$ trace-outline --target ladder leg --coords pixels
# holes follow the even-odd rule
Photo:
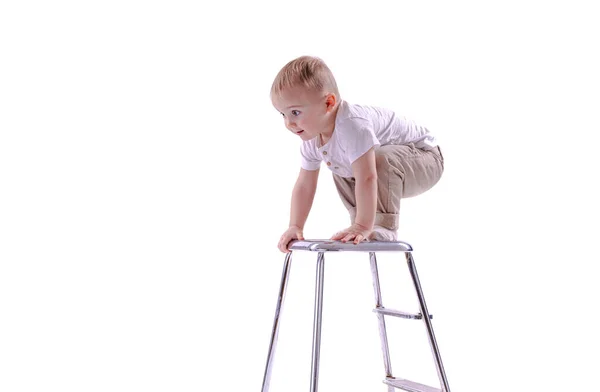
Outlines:
[[[390,358],[388,341],[384,315],[378,312],[379,333],[380,335],[386,377],[392,377],[391,361]],[[371,269],[376,305],[377,308],[382,307],[382,301],[379,277],[376,257],[375,252],[369,252]],[[391,386],[389,390],[394,390]]]
[[[322,316],[323,291],[324,269],[324,253],[319,251],[317,260],[316,273],[315,295],[314,314],[313,339],[312,352],[311,375],[311,383],[310,392],[318,392],[319,363],[320,359],[321,334]]]
[[[273,359],[277,342],[279,327],[279,320],[283,305],[285,296],[291,263],[291,258],[292,252],[286,254],[282,275],[280,288],[276,308],[275,316],[272,333],[265,370],[262,387],[262,392],[268,392],[271,376],[271,372],[273,363]]]
[[[418,297],[420,309],[423,316],[422,318],[426,325],[429,341],[435,361],[437,372],[443,392],[450,392],[449,385],[446,376],[441,357],[434,333],[431,321],[422,290],[421,286],[412,254],[406,251],[405,255],[415,289]]]

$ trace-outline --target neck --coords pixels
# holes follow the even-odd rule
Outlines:
[[[337,114],[340,104],[338,104],[332,111],[330,120],[326,130],[320,133],[321,143],[323,145],[327,143],[331,138],[335,129],[335,123],[337,115]]]

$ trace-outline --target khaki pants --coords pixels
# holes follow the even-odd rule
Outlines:
[[[408,145],[386,145],[375,148],[377,175],[378,173],[377,190],[377,208],[375,220],[375,225],[379,225],[394,231],[398,230],[399,224],[399,218],[400,200],[421,194],[433,187],[440,179],[444,169],[444,159],[439,147],[427,151],[416,148],[412,143]],[[338,192],[345,206],[349,211],[352,224],[354,222],[356,214],[355,178],[346,178],[333,174],[335,184]]]

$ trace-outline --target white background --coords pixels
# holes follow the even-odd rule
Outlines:
[[[404,200],[400,237],[412,244],[451,387],[455,391],[573,390],[594,388],[598,364],[597,265],[599,88],[598,17],[585,2],[408,2],[399,1],[251,2],[136,1],[70,2],[5,1],[0,8],[0,391],[258,391],[261,385],[283,260],[275,245],[288,220],[290,192],[299,168],[299,139],[288,133],[268,97],[274,75],[287,61],[304,54],[322,57],[336,75],[342,97],[351,102],[389,107],[428,126],[437,135],[446,159],[446,172],[438,185],[422,197]],[[367,255],[327,255],[321,377],[321,390],[383,391],[383,372]],[[315,254],[298,254],[294,259],[273,376],[272,391],[307,391],[309,384]],[[437,380],[422,324],[395,319],[388,321],[394,374],[434,385]],[[327,169],[322,170],[314,208],[305,229],[306,238],[326,238],[349,224]],[[405,266],[400,257],[381,256],[385,305],[416,311]]]

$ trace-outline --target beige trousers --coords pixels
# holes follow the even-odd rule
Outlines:
[[[444,160],[439,146],[429,151],[418,149],[412,144],[407,145],[386,145],[375,148],[377,174],[378,178],[377,185],[377,208],[375,220],[375,225],[379,225],[394,231],[398,230],[399,220],[400,200],[421,194],[433,187],[440,179],[444,169]],[[345,206],[349,211],[352,224],[355,220],[356,214],[355,178],[346,178],[333,174],[335,184],[338,192]]]

